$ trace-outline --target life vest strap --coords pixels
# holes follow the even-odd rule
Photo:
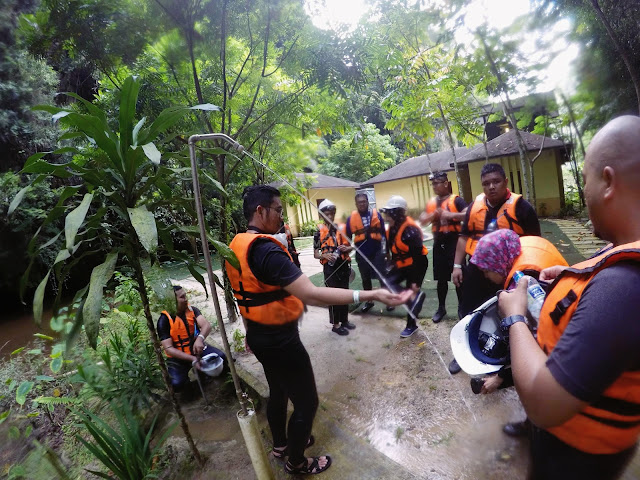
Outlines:
[[[633,402],[631,402],[617,398],[613,398],[609,396],[603,396],[590,404],[592,407],[607,411],[617,415],[624,416],[636,417],[640,416],[640,404]]]
[[[250,307],[265,305],[272,302],[278,301],[290,296],[291,294],[284,290],[280,290],[271,292],[249,292],[245,290],[233,290],[234,293],[242,297],[241,299],[235,298],[239,306]]]
[[[598,416],[583,412],[578,413],[590,419],[603,424],[609,426],[620,429],[629,429],[634,428],[640,425],[640,420],[630,421],[623,421],[610,419],[606,419]]]
[[[557,325],[559,324],[560,320],[567,310],[577,299],[577,294],[572,290],[570,290],[565,297],[560,300],[556,305],[553,311],[549,314],[554,324]]]

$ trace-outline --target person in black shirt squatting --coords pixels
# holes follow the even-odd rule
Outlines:
[[[398,305],[406,302],[413,292],[392,293],[381,289],[362,292],[339,288],[317,287],[294,264],[285,246],[273,236],[280,228],[283,209],[279,190],[263,185],[246,188],[243,197],[243,213],[248,222],[247,232],[236,234],[230,245],[239,262],[239,269],[226,262],[225,266],[245,325],[247,344],[263,367],[270,391],[267,406],[267,418],[273,438],[272,456],[283,459],[288,456],[285,471],[292,474],[311,474],[324,472],[331,464],[331,458],[327,455],[310,458],[304,455],[305,448],[315,441],[310,432],[318,405],[318,398],[313,370],[309,356],[299,337],[299,320],[303,313],[303,304],[320,305],[342,305],[364,301],[376,300],[389,305]],[[287,407],[289,398],[293,405],[293,412],[287,425]]]
[[[186,292],[181,286],[173,286],[176,299],[177,314],[173,316],[164,310],[158,319],[157,326],[158,336],[167,357],[167,368],[175,391],[180,391],[188,381],[188,374],[192,366],[199,369],[199,359],[205,356],[214,353],[224,359],[226,368],[226,355],[221,351],[205,343],[206,338],[212,329],[210,324],[197,308],[189,305]]]

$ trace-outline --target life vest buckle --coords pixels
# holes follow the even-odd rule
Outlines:
[[[564,298],[559,301],[556,305],[554,309],[550,314],[551,319],[555,325],[558,325],[562,316],[566,313],[567,309],[577,300],[577,294],[571,289]]]

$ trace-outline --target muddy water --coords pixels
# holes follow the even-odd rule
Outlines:
[[[0,325],[2,332],[0,339],[0,361],[8,358],[12,352],[19,348],[29,344],[34,338],[34,334],[41,333],[52,336],[57,335],[49,328],[49,322],[52,316],[52,312],[48,310],[43,313],[43,318],[41,326],[37,326],[31,313],[19,312],[11,313],[5,316]]]

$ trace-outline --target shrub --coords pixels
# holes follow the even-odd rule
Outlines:
[[[318,228],[318,224],[315,220],[311,220],[306,222],[299,226],[300,230],[299,236],[303,237],[306,236],[312,236]]]

